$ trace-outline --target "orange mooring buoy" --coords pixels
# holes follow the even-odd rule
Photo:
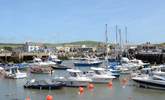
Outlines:
[[[94,88],[94,85],[91,83],[88,84],[88,89],[91,90],[95,89]]]
[[[112,81],[109,81],[108,86],[110,88],[112,88],[113,84]]]
[[[46,100],[53,100],[53,96],[49,95],[47,95]]]
[[[28,96],[27,95],[26,100],[30,100],[30,97]]]
[[[82,94],[84,93],[84,88],[83,87],[79,87],[79,92],[77,93]]]
[[[130,96],[129,95],[128,100],[132,100],[132,97]]]
[[[129,79],[125,78],[121,80],[121,84],[124,89],[126,85],[127,85],[128,81],[128,80]]]

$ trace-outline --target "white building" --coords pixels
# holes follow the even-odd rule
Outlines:
[[[40,43],[28,42],[26,42],[24,46],[25,53],[26,52],[37,52],[45,50],[44,49],[44,45]]]

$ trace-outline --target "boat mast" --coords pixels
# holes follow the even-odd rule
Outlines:
[[[105,24],[106,29],[105,32],[106,41],[105,39],[106,51],[106,56],[108,56],[108,49],[107,51],[108,47],[108,42],[107,29],[107,24]]]
[[[119,29],[119,33],[120,43],[120,57],[122,53],[122,46],[121,33],[121,29]]]
[[[105,59],[106,63],[105,61],[106,65],[107,66],[105,66],[107,70],[108,66],[108,42],[107,29],[107,24],[105,24],[105,29],[106,27],[105,32],[105,36],[106,38],[105,43],[105,49],[106,47],[105,51],[106,53]]]
[[[128,53],[127,48],[128,50],[127,43],[128,43],[127,38],[127,27],[125,27],[125,45],[126,57],[128,57]]]
[[[127,37],[127,27],[125,27],[125,37],[126,41],[125,39],[126,47],[128,42]]]
[[[116,24],[116,40],[115,49],[115,53],[116,59],[118,54],[117,54],[118,42],[118,26]]]

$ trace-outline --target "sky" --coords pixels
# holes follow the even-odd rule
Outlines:
[[[165,0],[0,0],[0,43],[23,43],[27,41],[35,42],[58,43],[77,41],[85,40],[100,41],[105,41],[105,24],[108,24],[108,42],[115,42],[115,26],[117,25],[121,29],[122,39],[123,43],[125,40],[125,27],[127,27],[128,41],[130,43],[143,43],[147,42],[156,43],[165,42]]]

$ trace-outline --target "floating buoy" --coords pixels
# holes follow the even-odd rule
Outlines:
[[[49,95],[47,95],[46,100],[53,100],[53,96]]]
[[[112,81],[109,81],[108,86],[110,88],[112,88],[113,84]]]
[[[83,87],[79,87],[79,92],[77,93],[82,94],[84,93],[84,88]]]
[[[128,100],[132,100],[132,97],[130,96],[129,95]]]
[[[94,88],[94,86],[91,82],[89,85],[88,83],[88,88],[89,90],[93,90]]]
[[[122,80],[121,78],[121,84],[123,88],[125,88],[128,82],[128,79],[127,78],[123,78]]]
[[[30,100],[30,97],[28,96],[27,95],[26,100]]]

